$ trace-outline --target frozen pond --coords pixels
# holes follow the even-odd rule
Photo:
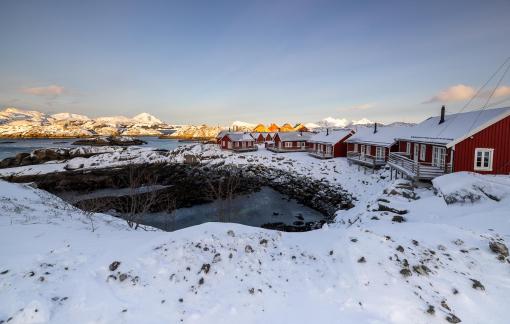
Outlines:
[[[77,140],[77,139],[68,138],[70,139],[20,139],[2,138],[0,141],[0,160],[8,157],[12,157],[19,153],[29,153],[36,149],[45,148],[77,147],[70,144]],[[180,145],[186,145],[186,144],[173,139],[160,139],[156,137],[136,137],[149,143],[143,146],[145,147],[151,147],[170,150],[174,149]]]
[[[229,222],[238,223],[251,226],[260,227],[265,224],[281,223],[299,228],[309,222],[318,222],[326,219],[323,214],[311,208],[307,207],[268,187],[262,187],[260,191],[245,195],[238,196],[229,201],[227,200],[219,200],[209,203],[197,205],[189,208],[180,208],[175,210],[171,213],[152,213],[141,215],[139,219],[140,223],[156,227],[167,231],[171,231],[188,227],[208,222]]]

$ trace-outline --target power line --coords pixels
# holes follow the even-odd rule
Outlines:
[[[452,120],[455,120],[458,116],[458,114],[462,113],[471,103],[475,98],[479,96],[482,91],[492,80],[501,70],[506,64],[510,62],[510,57],[509,55],[504,61],[496,70],[484,84],[481,87],[480,86],[476,92],[470,99],[457,113],[457,114],[452,117]],[[451,124],[452,123],[448,123],[438,134],[437,136],[440,136]],[[494,89],[490,96],[491,98],[495,91]],[[508,71],[508,66],[507,69],[503,75]],[[477,117],[474,122],[479,118]],[[498,83],[501,82],[501,78]]]

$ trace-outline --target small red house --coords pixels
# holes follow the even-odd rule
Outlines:
[[[347,145],[346,140],[354,134],[354,131],[350,129],[344,129],[332,130],[326,129],[328,130],[312,135],[307,145],[309,154],[315,157],[324,159],[328,158],[341,157],[345,157],[347,153]]]
[[[399,146],[396,138],[399,137],[405,136],[412,127],[396,126],[379,126],[376,122],[373,127],[358,127],[355,134],[346,140],[348,149],[347,156],[349,163],[351,163],[376,168],[385,165],[388,159],[390,152],[399,152]]]
[[[265,142],[266,141],[266,137],[265,137],[264,133],[260,133],[254,132],[255,133],[251,133],[251,135],[255,140],[256,143],[261,144]]]
[[[487,174],[510,174],[510,107],[493,109],[479,110],[449,115],[445,115],[445,106],[441,110],[441,115],[437,117],[432,117],[411,128],[409,135],[398,137],[399,151],[390,153],[389,164],[392,169],[414,179],[430,179],[450,172],[469,171]]]
[[[266,148],[271,151],[279,153],[284,152],[303,152],[307,150],[307,142],[311,137],[311,133],[303,132],[279,132],[274,135],[273,139],[273,143],[266,144]]]
[[[234,132],[236,133],[226,133],[222,138],[220,142],[220,147],[223,149],[231,150],[235,152],[239,152],[256,151],[258,148],[253,138],[250,134],[246,133],[240,133]]]

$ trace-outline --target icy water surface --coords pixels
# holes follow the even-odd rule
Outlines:
[[[238,196],[230,201],[220,200],[187,208],[180,208],[171,213],[152,213],[141,216],[140,221],[141,223],[159,228],[167,231],[171,231],[188,227],[208,222],[230,222],[259,227],[264,224],[271,223],[283,223],[287,225],[296,225],[300,226],[307,222],[315,222],[326,219],[324,215],[314,209],[307,207],[268,187],[262,187],[260,191],[246,195]]]
[[[77,147],[72,145],[71,144],[78,139],[16,139],[4,138],[0,140],[0,160],[5,158],[14,156],[18,153],[29,153],[36,149],[45,148],[54,148]],[[156,137],[137,137],[149,143],[143,146],[147,147],[153,147],[155,148],[172,150],[180,145],[186,145],[185,143],[181,143],[173,139],[160,139]]]

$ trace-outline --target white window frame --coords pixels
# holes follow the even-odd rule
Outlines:
[[[371,153],[370,155],[371,151],[371,145],[366,145],[365,148],[365,155],[369,155],[370,157]]]
[[[411,144],[410,142],[406,142],[406,155],[409,155],[410,157],[411,153]]]
[[[361,147],[361,152],[360,150],[361,155],[365,155],[366,151],[365,150],[365,145],[362,144]]]
[[[301,142],[301,148],[306,148],[306,142]]]
[[[437,146],[433,146],[432,149],[432,158],[431,165],[436,167],[443,168],[444,168],[446,164],[446,160],[447,152],[445,147]]]
[[[292,146],[292,142],[284,142],[284,147],[287,148],[291,148]]]
[[[385,158],[385,148],[380,146],[376,146],[376,158],[383,159]]]
[[[477,171],[492,171],[493,169],[493,161],[494,149],[490,148],[477,148],[475,149],[474,158],[474,170]],[[481,153],[481,159],[482,165],[478,166],[478,165],[477,161],[478,153]],[[485,155],[487,155],[488,159],[488,165],[484,166]]]
[[[426,159],[426,144],[421,144],[420,147],[420,151],[419,156],[420,154],[420,159],[421,161],[425,161]]]
[[[358,152],[358,145],[356,142],[354,145],[354,152]]]

